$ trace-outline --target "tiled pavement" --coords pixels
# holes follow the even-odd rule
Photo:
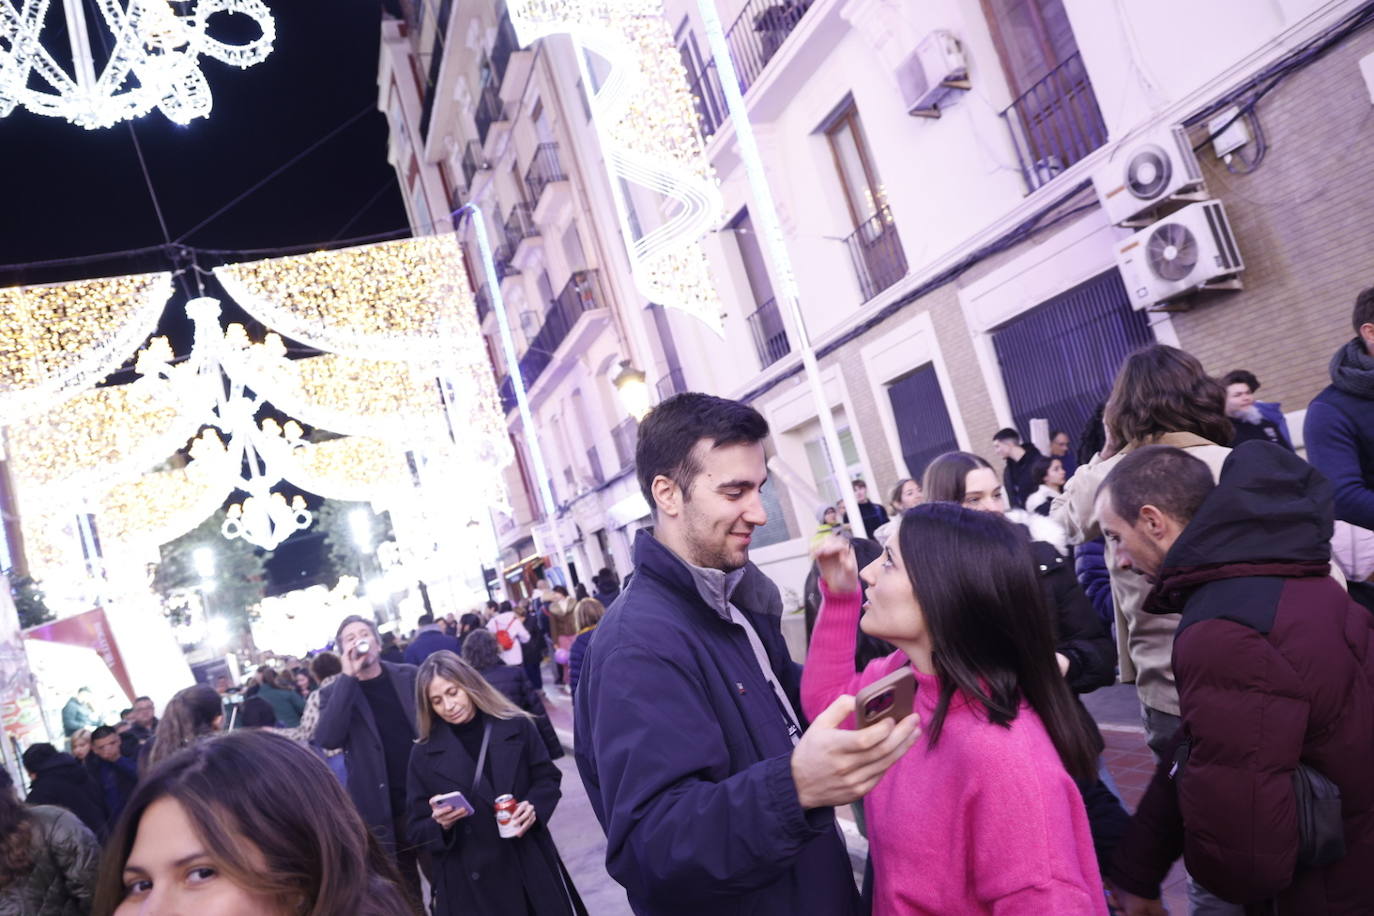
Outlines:
[[[563,798],[552,825],[558,848],[591,914],[610,916],[630,914],[622,889],[606,874],[604,866],[605,839],[592,813],[570,753],[557,762],[564,774]],[[1085,697],[1086,704],[1101,728],[1107,746],[1103,756],[1129,811],[1134,809],[1154,773],[1154,764],[1144,739],[1134,687],[1120,684]],[[572,713],[570,700],[547,680],[545,688],[551,720],[570,752],[572,745]],[[1181,865],[1176,865],[1165,883],[1163,899],[1171,914],[1187,914],[1185,879]],[[846,808],[838,812],[851,846],[851,855],[861,867],[867,846],[853,828],[852,816]]]

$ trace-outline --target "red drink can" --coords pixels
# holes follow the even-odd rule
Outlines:
[[[513,824],[514,815],[518,804],[513,795],[506,794],[498,797],[495,801],[494,809],[497,822],[499,835],[503,838],[513,838],[517,836],[517,831]]]

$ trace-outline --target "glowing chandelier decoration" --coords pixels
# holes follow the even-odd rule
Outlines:
[[[701,240],[720,224],[724,204],[697,129],[698,116],[679,51],[675,47],[660,0],[514,0],[508,9],[522,45],[552,34],[569,33],[577,45],[584,87],[596,85],[588,72],[583,47],[611,62],[611,71],[591,100],[595,126],[606,154],[606,164],[637,289],[651,301],[686,311],[723,336],[722,308]],[[621,178],[650,190],[668,200],[662,210],[670,215],[663,223],[638,238],[632,229]]]
[[[70,45],[71,73],[48,49],[41,42],[53,0],[0,0],[0,118],[21,106],[36,114],[62,118],[89,130],[144,116],[155,107],[179,125],[209,114],[213,99],[199,62],[202,55],[242,69],[258,63],[270,54],[276,31],[270,12],[262,0],[61,0],[66,38]],[[244,44],[228,44],[210,36],[211,20],[218,14],[238,14],[254,21],[262,34]],[[101,20],[93,23],[87,21],[87,2]],[[103,46],[92,48],[92,32],[99,35]],[[103,68],[97,73],[96,58],[107,59]]]

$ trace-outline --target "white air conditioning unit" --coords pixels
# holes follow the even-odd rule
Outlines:
[[[1203,188],[1203,177],[1183,126],[1173,126],[1124,144],[1116,150],[1109,163],[1099,169],[1092,177],[1100,203],[1112,224],[1124,224],[1146,211],[1189,194],[1196,200]]]
[[[939,105],[953,92],[970,89],[967,65],[961,46],[952,33],[944,30],[936,30],[927,35],[897,69],[897,80],[909,115],[937,118],[941,115]]]
[[[1208,200],[1189,205],[1134,234],[1117,245],[1116,258],[1128,296],[1136,309],[1143,309],[1198,289],[1241,289],[1238,275],[1245,268],[1221,201]]]

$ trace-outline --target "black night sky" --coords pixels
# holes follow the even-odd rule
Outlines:
[[[137,256],[117,256],[84,263],[25,267],[21,265],[177,243],[203,249],[238,251],[309,246],[406,230],[407,222],[394,171],[386,159],[387,121],[375,105],[381,5],[375,0],[268,0],[278,32],[271,56],[245,71],[203,57],[201,63],[215,101],[210,116],[179,127],[156,111],[132,123],[167,227],[165,235],[145,182],[129,125],[91,131],[20,109],[0,121],[0,161],[5,179],[0,214],[0,287],[183,267],[186,259],[169,248]],[[275,591],[315,565],[320,538],[304,536],[279,548],[270,567]],[[181,313],[186,298],[180,293],[171,301],[160,328],[180,354],[189,346],[190,323]],[[202,221],[345,123],[335,136],[219,217],[197,229]],[[222,253],[197,255],[202,268],[251,256]],[[239,40],[227,31],[245,17],[223,17],[222,40]],[[227,320],[247,320],[231,303],[223,302]],[[61,21],[60,4],[50,18]],[[194,290],[190,271],[183,279]]]

